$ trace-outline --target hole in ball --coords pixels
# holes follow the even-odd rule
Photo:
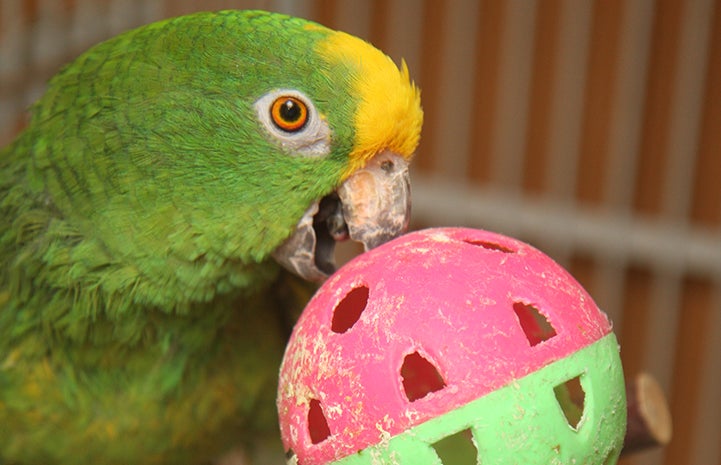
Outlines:
[[[432,444],[435,451],[443,465],[478,465],[478,452],[470,429],[466,429],[444,438]]]
[[[407,399],[412,402],[422,398],[431,393],[443,389],[446,385],[437,368],[429,361],[416,351],[405,356],[401,369],[402,383]]]
[[[308,417],[308,429],[312,444],[318,444],[322,442],[330,436],[330,431],[327,420],[320,405],[320,401],[316,399],[312,399],[309,404]]]
[[[359,319],[367,304],[369,295],[369,290],[367,286],[363,285],[351,290],[338,304],[334,310],[331,326],[331,330],[336,333],[344,333],[350,329]]]
[[[515,253],[515,250],[504,245],[489,241],[469,239],[464,239],[463,242],[475,246],[484,248],[489,250],[496,251],[504,253]]]
[[[584,414],[585,402],[585,394],[581,382],[581,374],[564,382],[554,387],[554,392],[556,399],[567,422],[572,429],[577,431]]]
[[[522,302],[514,302],[513,309],[518,319],[520,325],[530,345],[534,346],[555,336],[556,336],[556,331],[545,316],[533,305]]]

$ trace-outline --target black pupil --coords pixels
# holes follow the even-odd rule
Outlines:
[[[280,110],[280,115],[283,120],[287,122],[292,123],[297,121],[301,118],[302,112],[300,105],[296,102],[294,100],[288,99],[281,105]]]

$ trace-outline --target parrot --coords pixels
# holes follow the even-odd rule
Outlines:
[[[0,154],[0,465],[105,464],[214,464],[238,448],[248,451],[279,435],[275,405],[277,375],[294,312],[302,309],[309,287],[335,272],[335,244],[349,239],[369,250],[405,232],[410,214],[409,166],[419,142],[423,116],[419,91],[404,60],[399,64],[364,40],[301,18],[257,10],[225,10],[189,14],[141,26],[97,44],[59,70],[30,109],[27,125]]]

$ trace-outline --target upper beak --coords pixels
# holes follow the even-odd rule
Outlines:
[[[353,173],[332,195],[313,203],[300,220],[294,233],[273,253],[273,257],[282,265],[305,279],[321,282],[336,269],[333,260],[334,244],[336,240],[350,239],[363,244],[365,250],[369,250],[394,238],[406,231],[409,222],[411,201],[408,162],[402,157],[390,151],[385,151],[376,155],[362,168]]]

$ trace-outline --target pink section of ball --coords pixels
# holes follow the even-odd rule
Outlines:
[[[304,465],[321,464],[354,453],[427,420],[454,409],[564,357],[610,333],[611,323],[577,282],[549,257],[520,241],[489,232],[460,228],[439,228],[410,233],[354,259],[330,278],[313,297],[293,331],[281,371],[278,402],[283,443],[300,457]],[[405,357],[416,352],[436,368],[445,385],[414,401],[403,388],[402,365]],[[321,407],[331,435],[320,439],[311,437],[307,427],[310,401]]]

